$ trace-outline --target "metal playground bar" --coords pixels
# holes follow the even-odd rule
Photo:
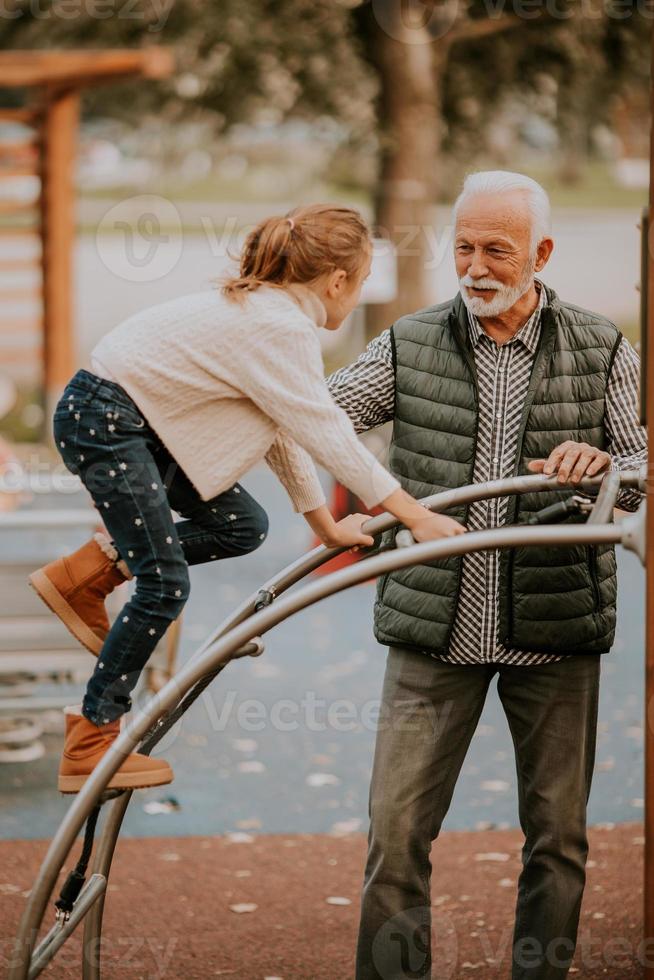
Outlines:
[[[133,718],[75,798],[52,841],[29,896],[16,939],[8,976],[12,980],[31,980],[40,974],[84,919],[82,974],[84,980],[99,980],[101,974],[100,951],[105,897],[114,851],[132,791],[104,790],[126,756],[135,749],[148,754],[232,659],[263,654],[262,636],[293,614],[329,596],[393,570],[481,550],[537,546],[619,544],[635,553],[645,565],[646,517],[644,501],[637,512],[613,524],[613,509],[621,486],[646,491],[646,467],[641,471],[632,470],[584,479],[565,500],[533,515],[531,525],[519,524],[416,545],[408,531],[400,531],[388,546],[370,549],[358,563],[317,579],[285,596],[289,589],[338,553],[337,549],[316,548],[283,570],[249,598],[205,641],[181,670]],[[531,475],[462,487],[426,498],[423,503],[436,513],[477,500],[529,492],[574,489],[560,485],[555,477]],[[62,868],[86,821],[84,845],[76,867],[68,876],[55,903],[55,921],[39,941],[46,910]],[[369,520],[363,530],[375,537],[398,524],[388,513]],[[110,804],[97,844],[90,877],[85,878],[92,854],[95,826],[102,805]],[[574,509],[587,520],[571,524],[545,522],[562,521]]]

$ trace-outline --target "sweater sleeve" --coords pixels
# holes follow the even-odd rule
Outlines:
[[[347,415],[331,398],[325,381],[320,345],[314,327],[303,318],[301,323],[272,321],[258,324],[253,332],[256,346],[232,364],[234,384],[322,466],[363,501],[367,507],[374,507],[401,485],[360,442]]]
[[[287,491],[296,512],[303,513],[316,509],[326,503],[326,499],[311,457],[293,440],[280,430],[274,442],[266,455],[266,461]]]

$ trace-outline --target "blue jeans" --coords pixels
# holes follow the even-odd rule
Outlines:
[[[96,725],[115,719],[131,708],[131,693],[143,668],[168,626],[179,616],[190,594],[188,566],[251,552],[262,544],[268,529],[268,517],[260,505],[239,484],[205,502],[122,387],[82,369],[68,383],[56,407],[53,420],[54,441],[67,468],[82,480],[119,554],[135,577],[136,589],[115,620],[101,650],[83,701],[83,714]],[[186,520],[173,522],[171,508]]]
[[[463,665],[449,664],[403,648],[391,648],[387,659],[369,800],[370,824],[368,857],[365,871],[357,951],[356,980],[414,980],[432,977],[431,934],[431,844],[438,836],[493,676],[498,675],[497,688],[515,748],[520,822],[525,838],[518,888],[512,954],[512,980],[564,980],[575,949],[587,858],[586,809],[594,766],[600,671],[600,655],[577,655],[558,662],[528,667],[496,664]],[[443,945],[456,955],[456,943],[440,933]],[[434,962],[437,976],[443,950],[438,950]],[[458,962],[451,973],[446,976],[462,976]],[[438,848],[434,858],[438,875]]]

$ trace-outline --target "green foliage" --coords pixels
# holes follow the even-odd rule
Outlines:
[[[342,122],[350,142],[369,144],[384,128],[375,45],[379,36],[380,13],[399,0],[210,0],[41,0],[14,0],[14,16],[0,17],[0,47],[13,48],[138,46],[153,43],[172,46],[178,63],[175,78],[161,82],[123,83],[91,90],[85,98],[85,111],[138,120],[154,112],[168,121],[209,118],[218,133],[242,123],[329,116]],[[470,161],[484,153],[499,110],[516,100],[551,123],[565,146],[577,153],[587,152],[593,126],[610,121],[616,97],[626,89],[647,85],[652,10],[641,0],[557,0],[556,4],[505,0],[404,0],[403,10],[426,16],[434,35],[434,54],[445,53],[446,65],[442,81],[443,148],[456,159]],[[504,19],[507,29],[480,36],[474,33],[482,24],[496,25]]]

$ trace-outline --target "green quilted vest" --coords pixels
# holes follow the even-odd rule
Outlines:
[[[479,392],[464,303],[459,295],[452,301],[401,318],[392,328],[395,375],[395,412],[389,464],[404,488],[418,498],[472,483],[476,447]],[[500,552],[500,606],[499,639],[507,646],[535,652],[583,654],[608,652],[613,642],[615,626],[616,572],[614,549],[611,545],[581,546],[512,549]],[[567,439],[605,448],[605,395],[610,369],[622,335],[613,324],[598,315],[559,301],[553,290],[546,288],[547,301],[541,315],[541,333],[520,423],[515,475],[528,473],[527,464],[533,459],[546,458],[554,447]],[[390,573],[378,579],[375,607],[375,636],[381,643],[415,648],[426,654],[447,652],[458,601],[462,559],[455,557]],[[510,497],[507,525],[524,522],[530,514],[573,493],[567,490],[527,494]],[[463,506],[447,512],[465,524],[469,507]],[[580,515],[568,519],[568,523],[585,519]]]

